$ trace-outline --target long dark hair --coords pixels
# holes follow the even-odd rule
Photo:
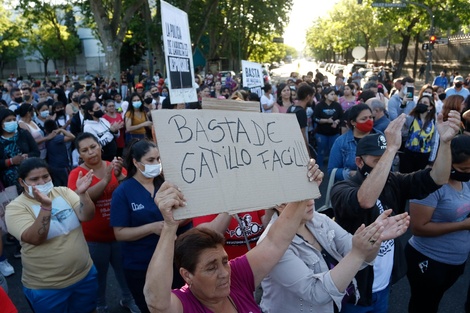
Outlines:
[[[144,107],[144,102],[141,96],[142,95],[140,95],[136,93],[132,93],[129,97],[129,101],[128,110],[126,111],[130,112],[130,117],[133,118],[134,116],[135,109],[132,103],[133,102],[132,99],[137,96],[141,102],[141,106],[137,110],[143,113],[145,113]],[[131,176],[130,174],[129,176]]]
[[[430,103],[430,104],[432,107],[431,111],[429,111],[426,115],[425,119],[423,122],[423,129],[427,127],[427,126],[431,121],[435,119],[436,113],[436,109],[433,97],[431,96],[429,96],[425,95],[427,96],[422,96],[418,99],[417,103],[419,104],[422,99],[425,98],[429,99]],[[409,115],[414,117],[415,118],[419,118],[420,115],[421,114],[416,112],[416,106],[409,114]]]
[[[277,103],[281,106],[283,106],[282,95],[282,90],[285,89],[286,86],[289,86],[285,83],[280,83],[277,90]],[[289,100],[291,104],[293,103],[292,94],[292,92],[290,92],[290,94]],[[288,90],[290,91],[290,89]]]
[[[93,116],[89,113],[89,111],[93,111],[94,104],[98,102],[96,101],[88,101],[83,107],[84,120],[93,120]]]
[[[133,162],[133,158],[138,162],[140,162],[143,156],[147,153],[153,148],[158,148],[155,143],[149,140],[145,139],[133,139],[130,143],[126,157],[125,155],[124,165],[127,170],[127,175],[126,179],[133,177],[137,173],[137,169]],[[163,174],[161,174],[154,179],[154,186],[160,185],[164,182]]]

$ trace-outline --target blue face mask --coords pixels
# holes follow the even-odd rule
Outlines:
[[[135,101],[137,102],[132,102],[133,107],[137,109],[141,107],[142,103],[141,101]]]
[[[15,133],[17,131],[18,125],[17,121],[12,121],[8,122],[5,122],[4,125],[3,129],[7,132],[10,133]]]
[[[168,98],[168,92],[163,92],[162,91],[161,96],[166,98],[167,96]]]
[[[45,111],[40,112],[40,116],[43,118],[45,118],[49,117],[49,111],[47,110]]]

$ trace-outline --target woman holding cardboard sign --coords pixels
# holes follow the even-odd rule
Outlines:
[[[111,201],[111,214],[110,223],[114,230],[114,235],[118,241],[123,241],[122,245],[123,265],[125,277],[136,303],[142,312],[148,312],[143,293],[146,272],[159,238],[163,225],[163,217],[154,200],[157,192],[164,181],[160,160],[160,154],[155,144],[147,140],[141,140],[131,143],[125,162],[125,168],[127,168],[127,177],[114,192]],[[178,231],[186,231],[190,225],[186,225]]]

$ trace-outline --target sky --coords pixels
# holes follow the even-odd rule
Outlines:
[[[284,43],[297,49],[302,51],[305,44],[305,39],[306,31],[315,19],[324,15],[332,8],[335,3],[339,2],[339,0],[294,0],[292,9],[290,15],[290,21],[284,32]]]

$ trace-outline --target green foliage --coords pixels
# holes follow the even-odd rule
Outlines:
[[[24,19],[17,17],[14,22],[11,18],[11,12],[6,8],[3,0],[0,0],[0,70],[3,70],[5,64],[16,59],[16,58],[22,54],[23,44],[21,40],[23,35],[24,25]]]

